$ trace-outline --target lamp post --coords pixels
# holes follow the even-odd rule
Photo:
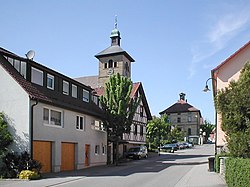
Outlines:
[[[214,80],[216,84],[215,87],[214,98],[216,97],[217,93],[217,79],[211,77],[207,79],[205,87],[203,90],[205,92],[211,91],[210,90],[208,86],[208,81],[210,80]],[[217,115],[216,106],[215,108],[215,132],[214,136],[215,140],[215,156],[217,153]]]

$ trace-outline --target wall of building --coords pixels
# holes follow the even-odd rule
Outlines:
[[[29,137],[30,139],[29,124],[30,121],[29,116],[29,96],[15,80],[0,66],[0,84],[1,82],[0,91],[0,112],[4,113],[7,120],[9,126],[9,130],[13,136],[14,142],[10,147],[11,149],[12,150],[16,152],[29,151]]]
[[[200,123],[200,117],[199,112],[185,112],[181,113],[173,113],[169,114],[169,117],[171,124],[179,127],[184,131],[186,136],[188,136],[188,131],[189,127],[191,130],[191,134],[189,135],[199,135]],[[178,122],[177,118],[180,118],[180,122]]]
[[[61,142],[75,143],[75,156],[76,154],[75,163],[75,169],[81,169],[85,167],[85,145],[90,145],[89,166],[100,165],[106,164],[107,158],[107,135],[105,131],[94,129],[94,120],[99,120],[91,116],[71,111],[48,105],[39,102],[34,111],[34,140],[45,141],[52,141],[52,170],[56,172],[60,171],[61,161]],[[43,118],[43,112],[44,108],[52,109],[53,110],[62,112],[62,127],[58,126],[45,124]],[[80,130],[76,129],[76,116],[80,116],[85,117],[85,126],[84,130]],[[97,155],[95,152],[95,146],[99,144],[99,152]],[[105,154],[102,153],[102,146],[106,147],[105,148]]]
[[[223,88],[228,87],[229,83],[233,80],[235,80],[235,81],[239,79],[241,69],[242,69],[247,61],[250,61],[250,45],[248,45],[248,46],[235,56],[226,63],[219,68],[217,72],[216,70],[217,78],[217,89],[220,90]],[[218,113],[217,115],[217,140],[217,146],[221,147],[225,145],[226,144],[226,140],[225,133],[222,131],[221,126],[221,117]]]

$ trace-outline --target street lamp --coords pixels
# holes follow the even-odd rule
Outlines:
[[[215,132],[214,136],[215,140],[215,156],[217,153],[217,115],[216,106],[215,108]],[[214,93],[214,97],[217,95],[217,79],[210,77],[212,78],[208,78],[206,82],[205,88],[202,90],[205,92],[211,91],[210,90],[208,86],[208,81],[210,80],[214,80],[216,83],[215,91]]]

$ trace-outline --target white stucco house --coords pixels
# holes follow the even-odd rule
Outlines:
[[[11,149],[16,152],[28,151],[34,159],[38,160],[43,164],[42,172],[55,172],[79,169],[91,166],[106,164],[107,160],[107,135],[102,127],[103,111],[99,108],[97,98],[91,94],[92,90],[90,87],[83,84],[62,74],[40,64],[31,59],[21,57],[5,49],[0,48],[0,112],[4,113],[14,139]]]

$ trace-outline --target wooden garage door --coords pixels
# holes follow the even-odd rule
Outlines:
[[[62,143],[61,146],[61,171],[63,171],[74,170],[75,168],[75,144],[73,143]]]
[[[33,158],[38,161],[41,162],[42,166],[41,172],[43,173],[47,173],[51,172],[51,167],[52,163],[51,161],[52,159],[51,142],[45,141],[33,141]]]

